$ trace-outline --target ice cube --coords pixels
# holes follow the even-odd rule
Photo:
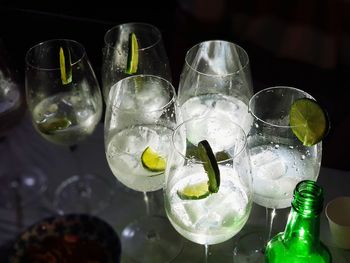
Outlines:
[[[255,176],[253,179],[253,188],[255,193],[259,195],[266,196],[274,196],[276,193],[278,188],[277,183],[273,180],[268,180],[265,178],[259,176]]]
[[[188,120],[194,117],[197,117],[206,115],[210,110],[208,106],[202,103],[185,103],[181,109],[183,116],[182,116],[184,121],[187,120]]]
[[[265,149],[260,152],[251,155],[251,160],[253,171],[254,176],[255,176],[268,180],[275,180],[285,175],[286,171],[286,165],[277,153],[272,151],[268,149]]]
[[[235,140],[235,136],[230,136],[232,133],[231,126],[225,125],[224,119],[210,119],[210,121],[200,121],[196,122],[188,123],[186,127],[187,131],[187,138],[192,144],[197,145],[202,140],[207,139],[214,153],[228,149],[234,145]]]
[[[207,227],[213,227],[215,228],[225,224],[228,221],[234,219],[232,218],[241,217],[244,213],[245,209],[244,208],[247,204],[247,199],[243,197],[241,192],[237,189],[231,189],[230,191],[226,191],[223,193],[217,193],[213,194],[208,198],[206,199],[205,204],[207,211],[206,223],[204,220],[197,224],[206,224]]]
[[[283,198],[288,198],[292,197],[294,189],[296,185],[299,181],[297,178],[287,177],[283,177],[278,180],[277,179],[278,194]]]
[[[222,219],[221,214],[217,213],[217,211],[211,211],[204,214],[206,215],[202,217],[197,220],[196,225],[196,229],[198,229],[206,231],[217,228],[221,226]]]
[[[207,217],[207,210],[203,202],[203,200],[189,200],[191,201],[186,201],[183,203],[183,207],[185,211],[186,218],[188,221],[189,225],[198,225],[201,221],[202,219]]]
[[[116,159],[115,157],[116,162],[116,166],[119,167],[120,170],[125,172],[126,173],[130,173],[130,169],[131,170],[138,168],[140,165],[140,160],[136,159],[135,156],[128,154],[120,154]]]

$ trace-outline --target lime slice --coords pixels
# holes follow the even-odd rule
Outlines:
[[[311,146],[321,141],[326,135],[328,131],[329,127],[329,123],[328,118],[326,113],[318,103],[314,100],[306,98],[296,100],[291,106],[289,120],[291,128],[296,137],[306,146]]]
[[[208,176],[209,182],[209,191],[210,193],[214,193],[218,192],[220,184],[220,171],[214,154],[207,140],[203,140],[198,143],[198,151],[200,159],[203,161],[204,168]]]
[[[72,73],[71,62],[71,58],[69,49],[67,49],[68,59],[65,58],[65,55],[62,47],[60,47],[59,55],[60,65],[61,79],[63,86],[72,82]]]
[[[143,167],[150,171],[155,172],[162,172],[165,170],[166,166],[166,159],[154,151],[149,147],[147,147],[143,152],[141,156],[141,159]]]
[[[130,33],[129,36],[129,46],[128,53],[127,68],[125,72],[128,74],[133,74],[137,72],[138,62],[138,44],[137,39],[135,33]]]
[[[134,83],[135,91],[136,94],[140,92],[141,92],[142,88],[142,81],[143,81],[141,76],[135,76],[134,80],[133,78]]]
[[[180,199],[185,200],[195,200],[202,199],[208,196],[209,196],[210,193],[208,187],[208,183],[209,182],[206,181],[202,182],[186,186],[183,190],[176,191]]]
[[[38,128],[42,133],[47,134],[52,134],[57,131],[60,130],[66,129],[67,128],[72,124],[70,120],[64,117],[65,118],[56,118],[46,119],[45,121],[38,123],[37,124]]]

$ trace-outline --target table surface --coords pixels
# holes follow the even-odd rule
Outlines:
[[[147,213],[145,207],[142,193],[126,189],[116,180],[108,166],[104,152],[103,129],[103,123],[99,123],[94,133],[87,139],[78,145],[77,149],[73,153],[65,147],[46,142],[34,129],[27,113],[20,124],[12,130],[7,137],[0,141],[0,170],[11,169],[22,172],[33,167],[39,168],[43,174],[47,176],[48,182],[48,188],[40,197],[22,207],[18,206],[10,209],[6,208],[0,208],[0,248],[0,262],[6,261],[6,249],[11,246],[17,235],[27,227],[43,218],[56,214],[51,205],[55,188],[66,178],[79,172],[77,162],[84,164],[80,168],[87,172],[97,175],[106,180],[115,188],[115,193],[111,201],[103,210],[99,211],[96,215],[108,222],[116,231],[119,235],[124,226],[133,220]],[[226,242],[210,247],[212,262],[232,262],[234,244],[243,234],[264,226],[265,220],[265,209],[257,205],[254,205],[247,224],[237,236]],[[350,196],[350,171],[344,171],[328,168],[322,166],[318,182],[325,190],[325,204],[334,198],[340,196]],[[350,251],[337,248],[333,245],[324,211],[321,216],[321,240],[330,248],[334,263],[350,263]],[[183,239],[183,251],[171,262],[194,262],[194,258],[199,259],[195,261],[200,263],[204,252],[204,247]],[[275,224],[275,232],[282,231],[286,222],[286,218],[289,212],[289,208],[279,210]],[[160,211],[164,215],[161,190],[154,193],[154,200]],[[0,194],[3,190],[4,186],[0,184]]]

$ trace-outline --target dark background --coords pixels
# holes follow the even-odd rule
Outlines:
[[[171,1],[165,0],[161,2],[155,1],[105,1],[83,2],[79,5],[73,1],[35,1],[31,3],[22,3],[18,1],[1,1],[0,6],[0,34],[23,80],[25,52],[32,46],[42,41],[53,38],[69,38],[77,40],[84,45],[99,80],[102,57],[103,36],[108,29],[117,24],[128,22],[145,22],[153,24],[160,29],[172,68],[173,83],[176,88],[186,52],[194,44],[202,41],[214,39],[228,40],[237,43],[246,50],[250,58],[255,93],[262,88],[278,85],[292,86],[309,92],[324,106],[330,116],[331,128],[329,133],[323,141],[323,166],[347,170],[350,170],[350,158],[348,153],[350,148],[349,132],[350,124],[349,90],[350,84],[350,1],[344,0],[325,1],[321,0],[310,0],[280,1],[274,0],[260,1],[248,0],[244,1],[226,0],[183,0]]]

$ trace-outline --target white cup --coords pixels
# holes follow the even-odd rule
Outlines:
[[[345,249],[350,249],[350,196],[342,196],[337,198],[336,198],[329,202],[326,207],[325,212],[329,222],[330,230],[332,237],[334,243],[337,247]]]

